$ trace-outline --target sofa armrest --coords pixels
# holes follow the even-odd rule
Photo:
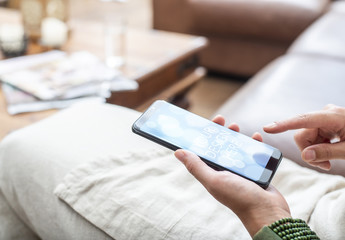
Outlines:
[[[216,112],[216,114],[221,114],[231,121],[239,124],[241,128],[241,132],[249,136],[258,130],[262,135],[265,142],[281,150],[284,157],[288,158],[303,166],[311,168],[323,172],[319,168],[314,168],[302,161],[300,152],[294,141],[293,135],[295,131],[288,131],[284,133],[276,134],[268,134],[263,131],[262,127],[272,122],[281,120],[305,113],[319,110],[330,103],[340,106],[345,106],[345,99],[343,96],[345,69],[345,61],[336,59],[326,58],[318,58],[308,55],[290,54],[277,59],[260,71],[220,108]],[[345,176],[345,161],[335,160],[332,163],[332,169],[326,173]]]
[[[154,29],[170,31],[184,33],[191,33],[192,29],[192,20],[190,12],[189,4],[189,0],[152,0],[153,8],[153,27]]]
[[[345,30],[344,26],[345,22],[345,1],[339,1],[332,4],[331,5],[329,12],[319,19],[314,23],[305,31],[301,34],[288,50],[289,54],[307,54],[315,56],[320,56],[338,59],[345,59]]]

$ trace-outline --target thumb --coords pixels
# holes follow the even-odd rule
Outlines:
[[[203,184],[207,181],[212,174],[214,174],[214,170],[212,169],[205,163],[195,154],[191,152],[184,150],[180,149],[175,152],[175,157],[181,161],[192,175]]]
[[[325,143],[313,145],[306,148],[302,151],[302,159],[307,162],[313,164],[319,163],[327,161],[334,159],[345,159],[345,142],[339,142],[337,143]]]

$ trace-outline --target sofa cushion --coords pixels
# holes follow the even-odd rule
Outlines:
[[[326,105],[331,103],[336,105],[345,106],[344,90],[345,88],[345,61],[337,61],[336,59],[324,58],[317,58],[307,55],[287,55],[276,60],[261,71],[245,85],[216,112],[223,115],[232,122],[236,122],[241,126],[241,131],[248,135],[252,135],[256,131],[263,133],[264,141],[280,149],[285,157],[292,159],[302,165],[311,167],[301,160],[300,152],[294,142],[293,135],[294,131],[273,135],[266,134],[262,131],[262,127],[274,121],[280,120],[308,112],[322,109]],[[332,161],[333,166],[331,172],[345,176],[345,161]]]
[[[130,125],[139,116],[138,112],[123,107],[83,102],[32,125],[14,132],[1,141],[0,148],[0,188],[11,208],[24,224],[23,225],[34,231],[41,239],[88,239],[107,240],[111,238],[80,216],[74,211],[66,206],[53,195],[53,191],[56,186],[71,169],[98,158],[104,158],[112,152],[119,152],[129,151],[134,148],[151,148],[157,145],[132,133]],[[6,230],[4,235],[0,226],[0,240],[2,236],[11,236],[19,231],[20,226],[16,224]],[[136,145],[127,144],[135,141]],[[0,225],[5,224],[1,221]]]
[[[293,0],[275,0],[271,1],[261,0],[248,0],[244,1],[228,0],[190,0],[190,4],[191,12],[197,25],[195,27],[199,34],[208,33],[208,35],[225,35],[243,37],[258,37],[261,39],[267,39],[285,42],[293,41],[301,32],[324,12],[328,5],[329,0],[311,0],[305,1]]]
[[[325,15],[318,20],[303,33],[294,43],[289,49],[289,53],[300,53],[307,54],[320,55],[332,57],[345,59],[345,1],[334,2],[330,11]]]
[[[129,240],[134,239],[148,240],[155,239],[217,239],[234,239],[243,240],[251,238],[235,214],[214,199],[173,155],[172,151],[163,148],[143,138],[131,133],[131,125],[140,113],[112,105],[102,104],[82,104],[74,106],[38,123],[13,133],[4,139],[0,145],[0,188],[9,204],[20,219],[42,239],[56,240],[65,239]],[[343,177],[319,173],[299,166],[284,158],[272,182],[286,198],[294,217],[306,220],[322,239],[343,239],[345,232],[344,224],[345,204],[345,181]],[[0,220],[8,218],[0,216]]]

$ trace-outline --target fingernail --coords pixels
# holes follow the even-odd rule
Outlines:
[[[326,171],[329,171],[331,169],[327,166],[326,166],[318,165],[320,166],[316,166]]]
[[[307,150],[305,153],[305,160],[310,161],[315,160],[316,158],[316,152],[313,150]]]
[[[175,157],[179,159],[180,160],[182,160],[186,155],[184,151],[182,150],[177,150],[175,153]]]
[[[269,124],[265,126],[263,127],[265,128],[272,128],[278,125],[276,124],[278,123],[274,122]]]

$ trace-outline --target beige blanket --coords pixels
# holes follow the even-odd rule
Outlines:
[[[212,198],[208,193],[187,171],[174,157],[171,151],[165,150],[146,150],[148,151],[131,152],[117,156],[109,156],[103,159],[98,159],[79,167],[68,174],[62,183],[56,187],[55,194],[86,219],[115,239],[119,240],[140,239],[201,239],[251,239],[239,220],[232,212]],[[285,196],[291,208],[293,216],[306,220],[322,239],[344,239],[345,233],[345,178],[323,174],[303,168],[288,160],[284,159],[274,179],[273,183]]]

